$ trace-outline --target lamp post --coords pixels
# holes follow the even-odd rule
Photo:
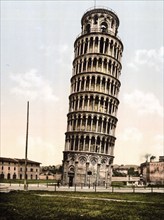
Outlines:
[[[27,191],[28,190],[27,181],[27,176],[26,171],[27,173],[26,169],[27,171],[27,158],[28,144],[28,135],[29,121],[29,100],[27,103],[27,118],[26,133],[26,139],[25,154],[25,163],[24,178],[24,190]]]

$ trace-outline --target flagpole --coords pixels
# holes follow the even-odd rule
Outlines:
[[[26,133],[26,138],[25,153],[25,163],[24,178],[24,190],[27,191],[28,190],[27,179],[27,159],[28,145],[28,135],[29,121],[29,100],[27,103],[27,118]]]
[[[94,8],[96,8],[96,0],[94,0]]]

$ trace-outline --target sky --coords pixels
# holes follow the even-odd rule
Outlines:
[[[28,159],[40,162],[44,165],[56,165],[62,163],[65,140],[65,134],[67,126],[68,101],[68,97],[70,93],[70,79],[72,75],[72,63],[74,55],[74,42],[81,31],[81,18],[88,9],[94,6],[94,1],[80,1],[76,0],[72,1],[55,1],[23,0],[15,1],[1,0],[1,140],[0,157],[25,158],[25,152],[26,126],[27,108],[27,101],[30,101],[29,128]],[[114,164],[139,164],[145,161],[145,155],[151,155],[156,156],[156,160],[164,154],[164,148],[163,91],[163,75],[164,71],[163,67],[164,33],[163,25],[164,15],[164,2],[159,0],[140,0],[134,1],[130,0],[100,1],[96,0],[96,7],[100,6],[110,8],[115,11],[120,20],[120,25],[118,34],[124,45],[124,49],[122,63],[122,70],[120,79],[121,85],[119,96],[120,103],[117,116],[118,120],[116,131],[116,140],[114,154]]]

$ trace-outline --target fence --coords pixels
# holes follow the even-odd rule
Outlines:
[[[164,193],[164,187],[152,187],[154,186],[148,187],[139,187],[137,186],[121,187],[112,186],[108,187],[101,187],[94,184],[85,186],[82,184],[79,186],[75,185],[70,187],[71,186],[61,186],[58,184],[54,183],[50,184],[51,183],[43,184],[42,182],[42,184],[38,182],[37,184],[28,184],[28,190],[35,190],[54,191],[61,191],[80,192],[106,192],[113,193],[117,192],[136,193]],[[14,190],[24,190],[24,184],[19,183],[15,184],[11,183],[1,183],[0,186],[0,191],[3,192],[8,192]]]

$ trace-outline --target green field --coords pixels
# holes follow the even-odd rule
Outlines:
[[[142,219],[147,220],[162,220],[164,215],[164,205],[163,194],[157,193],[142,194],[126,193],[101,193],[67,192],[29,191],[26,192],[22,191],[15,191],[8,193],[0,193],[0,220],[8,220],[13,219],[17,220],[22,219],[20,220],[26,219],[30,220],[37,219],[47,219],[49,220],[54,219],[63,220],[61,219],[72,220],[78,220],[82,219],[84,220],[93,219],[102,220],[100,219],[119,220],[138,220]]]

